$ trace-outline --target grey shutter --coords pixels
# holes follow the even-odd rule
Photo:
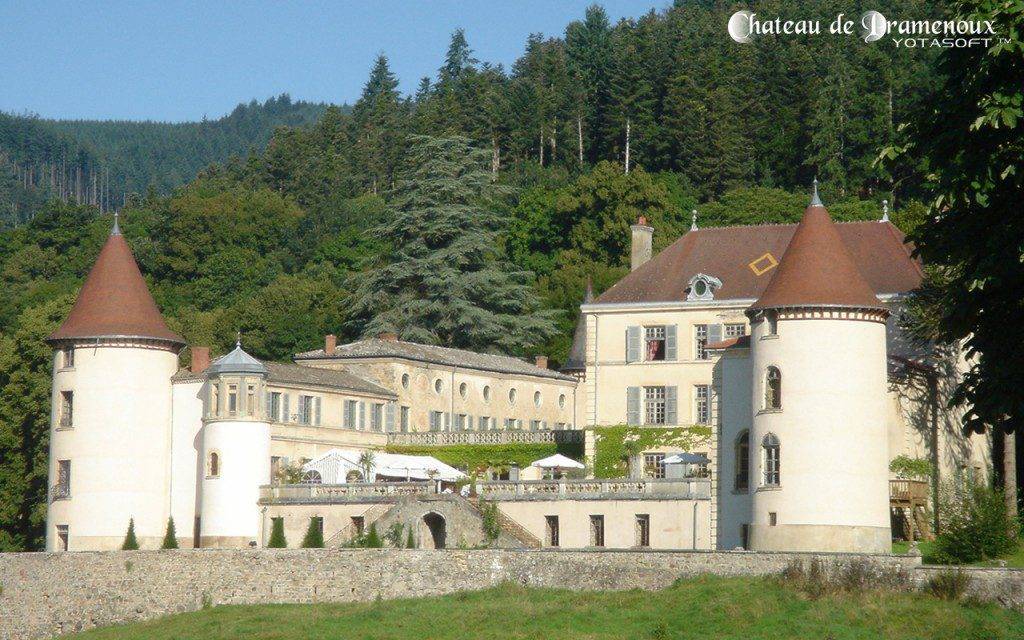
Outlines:
[[[665,423],[668,425],[674,425],[678,424],[677,413],[678,415],[678,395],[676,386],[666,386],[666,392],[665,415]]]
[[[358,406],[359,418],[359,422],[358,426],[360,430],[365,430],[366,407],[364,401],[360,401]]]
[[[321,423],[321,400],[320,396],[315,398],[314,411],[315,415],[314,420],[315,425],[319,426]]]
[[[723,339],[723,324],[712,324],[708,326],[708,336],[707,340],[709,344],[719,342]]]
[[[640,360],[641,356],[641,327],[637,326],[628,326],[626,333],[626,362],[636,362]]]
[[[386,432],[395,432],[396,408],[396,404],[394,401],[390,401],[386,404],[385,429]]]
[[[265,393],[265,404],[266,412],[267,416],[270,421],[277,421],[277,416],[273,414],[272,395],[269,391]]]
[[[451,431],[451,420],[452,416],[451,412],[444,412],[444,431]]]
[[[282,394],[283,408],[283,414],[281,418],[281,422],[290,422],[290,410],[289,406],[290,394]]]
[[[630,425],[637,425],[641,424],[640,415],[641,410],[640,403],[640,387],[627,387],[627,415],[626,422]]]
[[[665,328],[665,360],[669,361],[673,361],[677,360],[677,325],[667,325]]]
[[[343,427],[348,428],[352,427],[351,414],[351,401],[345,400],[343,404]]]

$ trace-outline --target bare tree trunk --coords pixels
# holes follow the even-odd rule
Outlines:
[[[542,168],[544,165],[544,134],[543,125],[541,125],[540,133],[539,138],[539,163]]]
[[[1014,432],[1004,431],[1003,436],[1004,445],[1003,458],[1003,473],[1004,497],[1007,507],[1008,513],[1015,521],[1018,515],[1017,492],[1017,476],[1015,434]]]
[[[578,159],[581,166],[583,165],[583,147],[582,124],[582,119],[579,114],[577,117],[578,151]]]
[[[496,179],[500,166],[500,148],[496,137],[492,137],[492,154],[491,165],[492,179]]]
[[[631,122],[627,117],[626,126],[625,151],[625,173],[628,174],[630,169],[630,144]]]

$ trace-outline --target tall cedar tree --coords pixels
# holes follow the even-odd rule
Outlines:
[[[322,520],[318,518],[311,518],[307,530],[301,543],[301,548],[324,548],[323,527]]]
[[[123,550],[139,550],[139,545],[136,536],[133,517],[130,519],[126,535],[121,548]]]
[[[953,403],[970,407],[964,417],[966,429],[981,432],[991,429],[1005,440],[1002,472],[1011,513],[1016,513],[1015,433],[1024,421],[1024,394],[1019,379],[1024,366],[1024,342],[1007,335],[1007,328],[1024,325],[1024,218],[1020,214],[1021,195],[1024,191],[1024,92],[1020,80],[1024,75],[1024,4],[987,0],[963,0],[954,4],[952,10],[960,19],[993,21],[996,32],[1008,40],[985,47],[944,49],[939,63],[944,79],[913,137],[930,170],[930,189],[936,194],[929,219],[919,226],[913,238],[921,258],[943,271],[930,305],[937,319],[936,336],[951,342],[963,341],[971,367],[956,390]]]
[[[272,526],[271,535],[267,545],[268,548],[287,548],[287,542],[284,530],[284,521],[283,517],[272,518]]]
[[[165,535],[162,542],[161,549],[179,549],[176,536],[176,530],[173,517],[169,517],[168,520]]]
[[[519,353],[555,332],[551,313],[539,310],[539,302],[531,288],[532,274],[515,268],[499,256],[499,235],[506,226],[507,216],[498,210],[508,190],[493,183],[487,167],[491,154],[472,146],[467,138],[417,138],[411,151],[409,165],[391,194],[388,220],[371,232],[389,242],[392,248],[385,261],[356,276],[350,305],[352,321],[367,337],[391,330],[407,341],[492,352]]]

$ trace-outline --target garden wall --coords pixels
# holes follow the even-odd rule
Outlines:
[[[44,638],[98,626],[146,619],[223,604],[339,602],[422,596],[489,587],[509,581],[525,585],[585,590],[656,589],[668,586],[678,577],[702,574],[733,575],[767,575],[781,572],[794,558],[811,558],[808,554],[728,552],[504,550],[293,549],[285,550],[203,550],[0,554],[0,639]],[[829,564],[862,557],[886,567],[912,569],[920,564],[917,557],[825,555]]]

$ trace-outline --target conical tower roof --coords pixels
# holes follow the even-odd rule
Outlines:
[[[60,328],[48,337],[49,341],[96,338],[139,338],[159,340],[183,346],[184,340],[168,328],[150,293],[129,247],[115,222],[114,227],[86,280],[70,313]]]
[[[581,371],[585,370],[586,346],[586,329],[585,318],[581,310],[578,315],[574,333],[573,341],[566,361],[560,371],[566,373]],[[583,304],[588,304],[592,302],[594,298],[592,284],[588,276],[585,296]]]
[[[854,263],[826,209],[818,198],[816,186],[814,196],[779,263],[774,276],[758,300],[752,305],[751,309],[810,306],[869,308],[884,308]]]

